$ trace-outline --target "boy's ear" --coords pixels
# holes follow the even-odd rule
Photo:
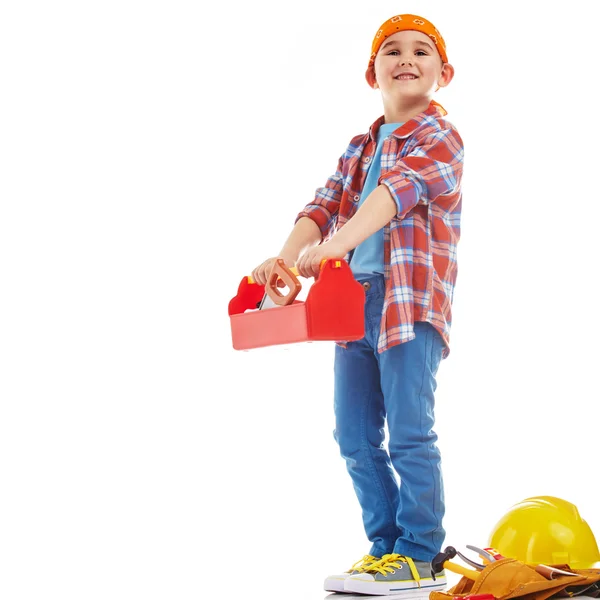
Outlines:
[[[365,74],[366,79],[370,87],[374,89],[378,89],[378,85],[376,79],[375,72],[373,66],[370,66],[367,70]]]
[[[447,86],[452,80],[454,76],[455,71],[453,66],[449,63],[444,63],[441,74],[438,80],[438,89]]]

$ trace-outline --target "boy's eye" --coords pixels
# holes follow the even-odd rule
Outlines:
[[[422,56],[426,56],[428,55],[426,51],[421,50],[417,50],[416,52],[415,50],[415,55]],[[387,55],[393,56],[397,56],[401,53],[397,50],[390,50]]]

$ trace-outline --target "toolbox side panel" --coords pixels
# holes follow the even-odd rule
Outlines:
[[[324,340],[347,341],[362,339],[364,335],[364,314],[365,294],[362,285],[355,280],[349,267],[345,261],[335,261],[325,266],[318,280],[313,284],[306,299],[307,311],[308,333],[310,339],[314,341]]]
[[[259,310],[238,314],[230,315],[233,348],[237,350],[245,350],[262,347],[308,341],[308,331],[306,313],[306,306],[304,302],[295,302],[288,306],[276,307],[265,310]]]

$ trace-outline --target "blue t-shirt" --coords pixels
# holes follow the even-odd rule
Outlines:
[[[355,277],[361,277],[384,273],[384,260],[383,251],[384,245],[382,228],[361,243],[353,252],[350,261],[350,265]],[[373,190],[377,187],[379,178],[381,174],[381,153],[384,139],[404,123],[387,123],[380,126],[377,137],[377,147],[369,168],[365,182],[358,205],[358,209]]]

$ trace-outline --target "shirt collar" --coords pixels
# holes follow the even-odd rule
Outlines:
[[[407,138],[430,117],[441,118],[447,114],[447,112],[442,105],[432,100],[427,109],[406,122],[392,133],[402,139]],[[381,116],[373,123],[369,129],[369,138],[376,143],[377,139],[377,134],[380,127],[385,121],[385,117]]]

